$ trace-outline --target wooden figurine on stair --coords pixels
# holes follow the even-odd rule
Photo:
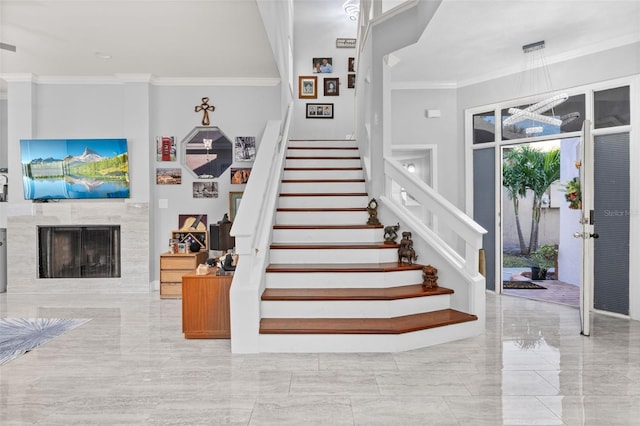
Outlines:
[[[399,222],[398,224],[386,226],[384,229],[384,244],[394,244],[396,243],[397,233],[398,229],[399,231]]]
[[[418,258],[413,247],[412,235],[410,231],[402,232],[402,238],[400,242],[400,246],[398,250],[398,262],[401,263],[404,257],[407,261],[407,263],[411,265]]]
[[[374,197],[368,204],[367,207],[367,211],[369,215],[369,218],[367,222],[367,225],[380,225],[380,221],[378,220],[377,213],[378,204]]]
[[[423,281],[422,285],[423,289],[429,289],[438,287],[437,280],[438,278],[437,273],[437,269],[431,265],[423,266],[422,272],[423,270]]]

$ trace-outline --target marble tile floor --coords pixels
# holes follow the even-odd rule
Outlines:
[[[136,425],[140,424],[225,425],[577,425],[639,425],[640,413],[640,322],[595,314],[591,337],[580,336],[578,310],[568,306],[487,293],[487,321],[485,334],[472,338],[428,348],[399,353],[319,354],[230,354],[230,340],[185,340],[181,332],[181,300],[160,300],[157,294],[93,295],[24,295],[1,293],[0,298],[0,317],[93,318],[87,323],[0,367],[0,422],[1,426],[33,424],[52,425]]]

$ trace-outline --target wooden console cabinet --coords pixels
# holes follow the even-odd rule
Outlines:
[[[230,314],[229,291],[232,283],[233,275],[228,272],[224,275],[216,275],[214,271],[205,275],[197,275],[191,272],[182,276],[182,327],[185,338],[230,338]]]
[[[195,253],[176,254],[170,253],[165,253],[160,256],[160,298],[181,298],[182,294],[182,276],[187,273],[194,272],[199,264],[205,263],[208,258],[208,251],[202,251]]]

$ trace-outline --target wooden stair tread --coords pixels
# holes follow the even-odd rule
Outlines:
[[[446,309],[431,312],[388,318],[263,318],[260,322],[260,334],[399,334],[477,320],[477,316],[450,309]]]
[[[382,224],[377,225],[357,224],[326,225],[324,224],[302,225],[289,225],[277,224],[273,226],[273,229],[372,229],[383,228]]]
[[[284,179],[280,182],[285,183],[362,183],[366,181],[363,179]]]
[[[286,156],[285,159],[288,160],[360,160],[360,156],[303,156]]]
[[[368,193],[280,193],[279,196],[282,197],[307,197],[311,196],[328,197],[345,196],[349,197],[368,196]]]
[[[358,150],[358,147],[350,146],[345,147],[323,146],[320,147],[318,146],[303,147],[297,146],[288,146],[287,149],[290,150]]]
[[[367,243],[355,242],[353,243],[313,243],[309,244],[299,243],[274,243],[270,245],[270,249],[289,249],[316,250],[333,249],[331,250],[340,249],[395,249],[399,248],[399,243],[387,244],[382,242],[378,243]]]
[[[366,207],[343,208],[317,208],[304,207],[300,208],[277,208],[277,211],[282,212],[350,212],[363,211],[367,211]]]
[[[318,141],[337,142],[353,142],[356,140],[354,139],[306,139],[308,138],[302,139],[296,139],[292,138],[288,140],[290,141],[301,142],[314,142]]]
[[[284,167],[284,171],[356,171],[363,170],[363,167]]]
[[[335,301],[342,300],[346,301],[357,300],[395,300],[419,297],[452,294],[454,290],[442,287],[437,287],[428,289],[423,288],[422,284],[414,284],[401,286],[382,288],[267,288],[263,293],[262,300],[279,301]]]
[[[388,272],[414,270],[421,270],[424,265],[418,264],[413,264],[394,262],[385,262],[381,263],[347,263],[343,264],[339,263],[303,264],[271,264],[266,267],[266,272],[339,272],[343,273],[350,272]]]

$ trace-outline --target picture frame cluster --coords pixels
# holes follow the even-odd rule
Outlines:
[[[318,77],[322,74],[332,74],[335,70],[334,62],[332,57],[314,57],[312,60],[312,75],[300,75],[298,78],[298,99],[318,99],[321,84],[322,92],[322,96],[327,97],[340,96],[340,77]],[[330,119],[334,118],[334,103],[305,103],[305,118],[312,119]],[[354,89],[356,81],[355,66],[355,57],[348,57],[346,66],[347,72],[347,89]]]

